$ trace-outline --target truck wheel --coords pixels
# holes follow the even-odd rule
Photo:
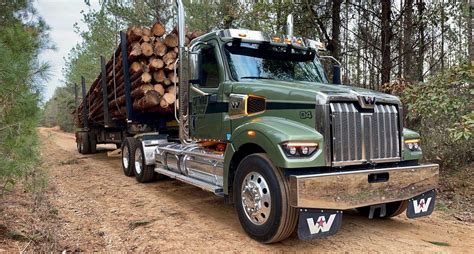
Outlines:
[[[89,154],[90,152],[90,145],[89,141],[88,134],[87,132],[80,132],[80,142],[82,154]]]
[[[296,227],[297,217],[297,210],[289,205],[289,185],[288,180],[284,177],[283,172],[274,166],[265,154],[253,154],[244,158],[239,165],[234,180],[234,201],[241,225],[248,235],[254,239],[265,243],[269,243],[281,241],[289,237]]]
[[[123,171],[126,176],[133,176],[134,174],[134,152],[136,149],[138,141],[135,138],[131,137],[127,137],[124,142],[124,143],[122,147],[122,163]]]
[[[90,132],[88,133],[90,148],[90,152],[91,154],[95,154],[97,151],[97,139],[95,134]]]
[[[406,200],[404,201],[399,201],[388,203],[386,203],[386,215],[383,217],[380,216],[380,209],[375,209],[373,217],[376,218],[389,218],[394,217],[402,213],[406,210],[408,203]],[[369,217],[370,211],[370,206],[366,206],[366,207],[355,208],[359,213],[366,217]]]
[[[138,140],[137,144],[138,144],[135,149],[134,156],[134,173],[136,178],[138,182],[143,183],[145,183],[150,182],[154,180],[154,165],[146,165],[145,162],[145,158],[143,148],[141,144]]]
[[[82,154],[82,147],[80,134],[79,134],[76,140],[77,151],[81,154]]]

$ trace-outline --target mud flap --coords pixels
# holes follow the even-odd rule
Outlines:
[[[408,205],[406,214],[408,218],[416,218],[429,215],[433,212],[435,204],[436,194],[436,190],[431,190],[420,195],[412,198],[408,200]]]
[[[298,238],[302,240],[309,240],[329,236],[334,234],[341,228],[342,220],[342,211],[337,210],[333,210],[311,209],[299,208],[298,234]]]

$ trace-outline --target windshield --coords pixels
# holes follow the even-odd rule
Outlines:
[[[239,81],[249,79],[269,79],[287,81],[308,81],[313,82],[328,83],[327,79],[322,66],[317,57],[315,51],[309,50],[298,49],[288,46],[276,46],[268,44],[252,43],[236,43],[230,42],[225,45],[225,51],[233,77]]]

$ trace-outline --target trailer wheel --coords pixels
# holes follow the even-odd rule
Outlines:
[[[134,162],[133,164],[134,158],[134,152],[136,149],[138,141],[135,138],[131,137],[127,137],[124,142],[124,143],[122,147],[122,163],[123,171],[126,176],[133,176],[134,174]]]
[[[81,154],[82,154],[82,147],[80,134],[78,134],[76,140],[77,151]]]
[[[154,165],[146,165],[145,160],[144,151],[140,141],[136,142],[138,144],[135,149],[134,156],[134,173],[137,181],[141,183],[145,183],[150,182],[154,180]]]
[[[281,241],[289,237],[295,229],[298,215],[296,209],[290,206],[289,199],[289,183],[281,170],[275,167],[265,154],[259,154],[248,155],[239,164],[234,180],[234,201],[241,225],[248,235],[254,239],[265,243],[269,243]]]
[[[88,135],[90,147],[90,153],[95,154],[97,151],[97,138],[95,134],[91,132],[88,132]]]
[[[90,144],[87,132],[80,132],[80,145],[81,145],[80,149],[83,155],[84,154],[89,154],[90,152]]]
[[[375,218],[379,218],[384,219],[394,217],[404,212],[407,208],[408,203],[405,199],[405,201],[398,201],[387,203],[386,204],[386,215],[383,217],[380,216],[380,211],[379,209],[375,209],[373,217]],[[359,213],[366,217],[369,217],[370,211],[370,206],[366,206],[366,207],[355,208]]]

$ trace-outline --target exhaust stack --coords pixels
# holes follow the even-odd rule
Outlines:
[[[287,17],[287,22],[286,26],[287,25],[286,29],[287,35],[288,37],[292,37],[293,35],[293,15],[291,14],[290,13]]]
[[[184,44],[185,40],[185,15],[184,6],[181,0],[176,0],[177,7],[178,35],[178,50],[179,48],[178,56],[180,68],[178,69],[179,85],[179,135],[180,141],[184,144],[189,143],[189,126],[188,122],[189,102],[189,84],[187,78],[185,75],[185,68],[187,69],[184,63],[185,63],[184,56],[185,48]],[[176,102],[175,104],[175,113],[176,111]]]

